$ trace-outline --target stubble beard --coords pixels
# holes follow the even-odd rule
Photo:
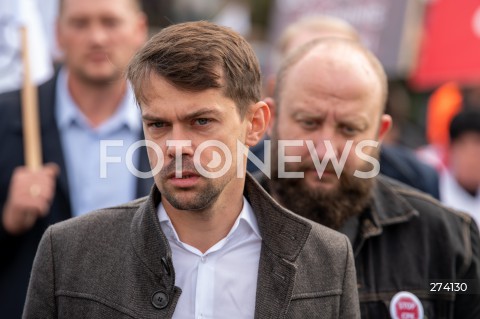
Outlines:
[[[205,211],[214,204],[219,197],[228,182],[227,174],[221,178],[213,179],[201,176],[197,171],[192,161],[187,159],[184,157],[182,160],[183,169],[194,172],[198,175],[206,182],[201,188],[181,190],[168,188],[170,187],[165,187],[165,183],[168,175],[176,171],[175,162],[174,159],[160,171],[160,182],[163,186],[160,191],[162,196],[176,209],[180,210],[195,211]],[[195,194],[188,199],[181,195],[182,193],[195,192]]]
[[[91,74],[88,69],[80,67],[76,67],[72,66],[71,74],[72,72],[80,81],[86,85],[90,86],[99,87],[107,87],[119,82],[123,77],[123,73],[121,69],[116,67],[111,70],[108,74],[103,75],[99,75]]]
[[[89,86],[102,87],[107,87],[121,80],[121,74],[117,71],[112,72],[110,75],[94,77],[83,71],[80,71],[77,73],[80,80],[84,83],[88,84]]]

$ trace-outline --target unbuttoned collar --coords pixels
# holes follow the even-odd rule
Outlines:
[[[312,227],[311,223],[301,217],[290,212],[282,207],[270,197],[262,187],[247,173],[244,192],[244,196],[251,206],[256,218],[262,242],[269,252],[282,259],[294,262],[300,253],[310,233]],[[171,261],[172,254],[166,237],[161,228],[160,221],[157,214],[157,209],[161,201],[161,195],[156,186],[154,185],[148,198],[140,207],[133,218],[131,229],[131,238],[132,244],[139,257],[148,269],[157,275],[170,272],[173,268]],[[168,267],[158,267],[166,262]]]
[[[248,202],[244,196],[243,199],[243,205],[242,209],[240,213],[229,232],[224,239],[228,239],[232,237],[235,233],[243,233],[251,231],[260,239],[261,239],[260,233],[256,219],[253,211],[251,206]],[[180,239],[171,221],[169,216],[164,207],[162,203],[160,203],[158,209],[158,217],[163,231],[166,233],[169,240],[175,240],[185,246],[185,245]],[[221,246],[217,248],[217,249],[221,249]],[[170,235],[167,233],[170,232]]]
[[[56,81],[56,100],[55,115],[60,131],[67,129],[72,125],[76,124],[81,127],[91,129],[90,125],[84,114],[82,113],[73,99],[68,88],[68,70],[65,68],[61,68]],[[118,108],[113,116],[94,130],[107,133],[118,129],[122,127],[126,127],[133,132],[140,133],[142,128],[141,125],[140,116],[130,84],[129,83],[126,92],[120,103]]]

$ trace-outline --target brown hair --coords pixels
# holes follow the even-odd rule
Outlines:
[[[151,72],[165,79],[179,89],[195,92],[213,88],[222,89],[225,96],[231,99],[235,102],[240,115],[243,118],[250,104],[255,103],[260,100],[261,79],[258,61],[253,50],[246,40],[232,30],[206,21],[197,21],[178,24],[170,26],[162,30],[150,39],[131,61],[127,69],[127,76],[133,87],[138,103],[146,102],[143,84],[149,79]]]

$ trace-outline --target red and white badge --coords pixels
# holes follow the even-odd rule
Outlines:
[[[390,314],[393,319],[423,319],[424,315],[424,310],[422,304],[418,298],[413,294],[409,292],[403,291],[395,294],[390,303]]]

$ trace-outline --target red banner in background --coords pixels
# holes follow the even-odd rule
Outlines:
[[[448,81],[455,81],[462,84],[480,82],[480,0],[432,0],[428,5],[425,18],[424,34],[416,67],[412,73],[410,80],[413,87],[419,90],[431,89]]]

